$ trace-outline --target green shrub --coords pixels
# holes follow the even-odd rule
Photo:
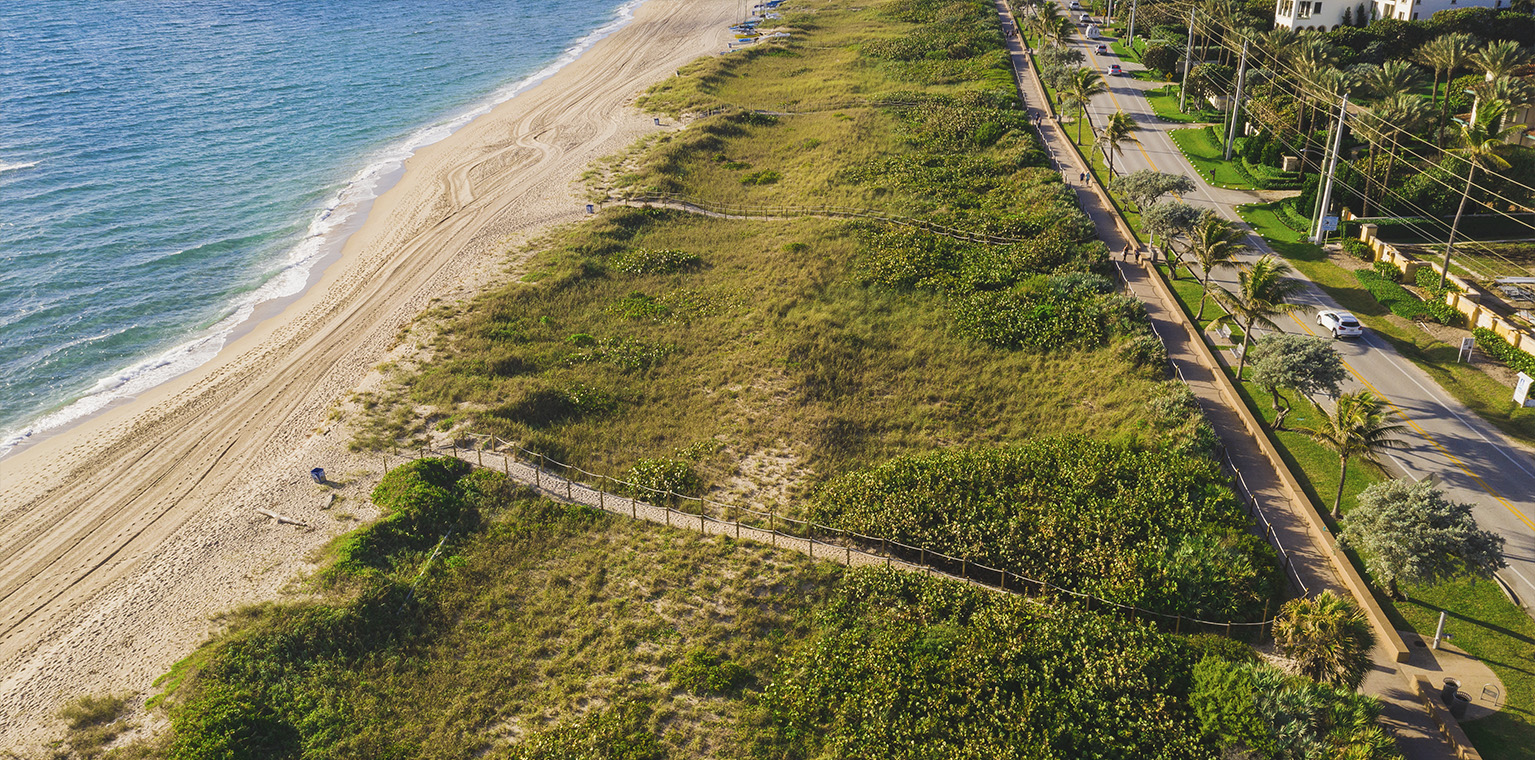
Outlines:
[[[853,569],[834,599],[816,618],[812,635],[789,652],[760,698],[758,729],[741,756],[761,758],[985,758],[992,760],[1048,758],[1209,758],[1213,749],[1202,743],[1183,703],[1193,662],[1179,640],[1152,627],[1088,613],[1069,605],[1047,606],[1022,598],[971,589],[962,584],[884,568]]]
[[[703,491],[703,482],[689,461],[673,458],[642,458],[637,461],[624,478],[636,486],[633,495],[648,499],[665,499],[664,494],[676,494],[684,496],[695,496]]]
[[[568,720],[521,740],[506,753],[494,755],[509,760],[662,760],[668,756],[666,748],[649,728],[650,707],[638,702],[626,702],[596,710],[578,718]]]
[[[778,171],[769,169],[753,172],[742,177],[741,182],[744,185],[766,185],[773,184],[782,179],[782,175]]]
[[[1164,79],[1170,77],[1176,68],[1178,63],[1182,56],[1179,50],[1169,45],[1157,44],[1147,48],[1142,52],[1141,61],[1146,67],[1159,73]]]
[[[1445,278],[1443,290],[1439,287],[1440,273],[1431,267],[1427,266],[1420,266],[1415,272],[1415,283],[1420,287],[1432,293],[1447,291],[1456,292],[1462,292],[1462,289],[1451,280]]]
[[[1049,438],[1009,447],[946,451],[897,458],[872,469],[847,474],[828,483],[818,495],[811,517],[833,526],[938,551],[1116,601],[1152,609],[1223,620],[1256,618],[1270,599],[1279,578],[1273,550],[1247,530],[1248,522],[1215,462],[1077,438]]]
[[[1403,271],[1393,263],[1385,260],[1376,260],[1373,265],[1373,270],[1382,277],[1392,282],[1400,283],[1403,278]]]
[[[388,472],[371,494],[371,500],[384,514],[383,518],[346,536],[340,544],[335,571],[342,574],[389,570],[399,557],[431,548],[450,532],[469,532],[480,525],[480,510],[487,498],[509,493],[504,476],[493,473],[470,475],[471,466],[466,462],[448,458],[432,458],[412,461]]]
[[[703,648],[694,648],[668,668],[668,676],[676,687],[698,695],[731,693],[750,681],[750,674],[747,669],[736,662],[725,660]]]
[[[1207,656],[1194,667],[1194,689],[1188,698],[1204,735],[1219,746],[1221,757],[1345,757],[1363,760],[1395,760],[1400,758],[1393,739],[1377,723],[1381,705],[1374,698],[1286,674],[1266,663],[1243,663]]]
[[[1466,315],[1443,300],[1443,295],[1437,295],[1424,302],[1426,308],[1432,318],[1441,324],[1452,327],[1463,327],[1466,323]]]
[[[701,262],[701,257],[695,253],[666,249],[661,250],[637,248],[625,252],[614,258],[612,263],[613,267],[621,271],[633,274],[659,274],[680,272],[696,268]]]
[[[1371,294],[1379,302],[1393,313],[1405,319],[1416,320],[1429,316],[1429,311],[1423,302],[1396,282],[1390,281],[1375,271],[1365,270],[1358,270],[1353,273],[1356,278]]]
[[[1516,371],[1535,376],[1535,356],[1514,346],[1488,328],[1477,328],[1472,331],[1477,345],[1494,358]]]
[[[1374,252],[1369,244],[1356,238],[1344,238],[1342,246],[1348,254],[1361,261],[1372,261],[1374,257]]]

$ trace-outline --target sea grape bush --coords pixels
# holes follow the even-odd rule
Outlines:
[[[837,477],[820,490],[810,516],[832,526],[942,552],[1118,602],[1166,612],[1219,620],[1256,620],[1281,583],[1273,550],[1249,531],[1249,524],[1216,462],[1075,437],[1059,437],[1005,447],[941,451],[897,458],[874,468]]]
[[[611,266],[621,271],[633,274],[660,274],[680,272],[695,268],[701,264],[702,259],[698,254],[677,250],[636,248],[613,257]]]
[[[1466,315],[1446,302],[1446,295],[1451,292],[1460,292],[1460,288],[1452,281],[1446,279],[1443,288],[1439,284],[1439,274],[1430,267],[1419,267],[1415,273],[1415,283],[1428,293],[1430,297],[1425,300],[1425,306],[1436,321],[1447,326],[1460,327],[1466,323]]]
[[[1535,356],[1515,347],[1491,330],[1486,328],[1476,328],[1473,333],[1477,345],[1495,359],[1504,363],[1513,370],[1535,376]]]
[[[745,667],[733,661],[727,660],[702,648],[694,648],[667,668],[668,676],[675,686],[695,694],[726,694],[737,690],[750,680],[751,674]]]
[[[962,60],[1000,46],[1001,41],[995,23],[995,11],[984,3],[971,0],[955,3],[948,0],[897,0],[882,6],[881,11],[896,20],[921,25],[914,33],[866,43],[860,48],[860,54],[869,58],[892,61],[913,61],[923,59],[945,59]]]
[[[1114,620],[1068,607],[1045,607],[1025,599],[977,591],[956,582],[930,580],[899,571],[875,568],[852,570],[831,603],[819,614],[812,634],[783,659],[781,669],[761,695],[756,729],[748,746],[750,757],[903,760],[1137,758],[1211,758],[1213,748],[1201,740],[1184,702],[1194,655],[1180,638],[1159,633],[1146,625]]]
[[[388,472],[373,492],[371,498],[384,514],[382,519],[350,534],[341,543],[332,575],[342,575],[388,571],[401,556],[409,556],[429,549],[450,532],[472,531],[480,525],[480,509],[490,500],[505,493],[505,479],[487,471],[473,472],[467,462],[444,458],[427,458],[413,461]]]

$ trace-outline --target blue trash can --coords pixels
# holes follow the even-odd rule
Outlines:
[[[323,484],[325,481],[325,472],[323,468],[317,467],[310,471],[311,476],[314,481],[319,484]]]

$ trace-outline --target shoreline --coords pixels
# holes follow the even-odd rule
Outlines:
[[[365,224],[375,202],[399,182],[410,159],[420,151],[442,141],[503,104],[558,74],[597,44],[626,26],[646,0],[626,0],[613,8],[607,21],[581,36],[537,70],[410,132],[397,142],[374,150],[364,166],[338,189],[307,224],[311,233],[285,252],[286,261],[270,270],[268,279],[250,293],[227,304],[228,314],[209,327],[185,335],[176,344],[99,378],[81,396],[30,419],[13,429],[0,431],[0,461],[56,435],[65,434],[93,417],[124,405],[215,360],[242,336],[250,333],[260,322],[279,315],[319,283],[325,269],[339,260],[349,238]],[[283,287],[292,269],[303,278],[296,286]],[[307,256],[297,254],[317,238],[317,244]],[[276,292],[263,295],[270,288]]]
[[[695,58],[722,50],[739,7],[716,0],[649,0],[633,8],[631,18],[562,67],[405,160],[401,181],[376,197],[364,221],[294,301],[227,343],[211,361],[0,460],[0,545],[14,549],[0,564],[0,746],[38,746],[60,730],[57,707],[76,696],[128,691],[147,697],[153,681],[220,627],[213,617],[238,606],[276,598],[307,570],[326,542],[374,515],[366,496],[383,469],[379,456],[350,453],[333,415],[353,392],[379,380],[374,369],[394,352],[401,330],[440,299],[461,298],[505,267],[510,246],[556,224],[585,218],[584,202],[571,191],[588,165],[659,129],[630,103],[648,86]],[[310,466],[324,466],[334,484],[317,487],[307,476]],[[258,508],[295,518],[306,527],[276,524]]]

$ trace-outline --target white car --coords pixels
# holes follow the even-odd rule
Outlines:
[[[1317,320],[1318,325],[1330,332],[1333,338],[1348,337],[1357,337],[1362,335],[1362,326],[1356,317],[1347,311],[1329,310],[1318,311]]]

